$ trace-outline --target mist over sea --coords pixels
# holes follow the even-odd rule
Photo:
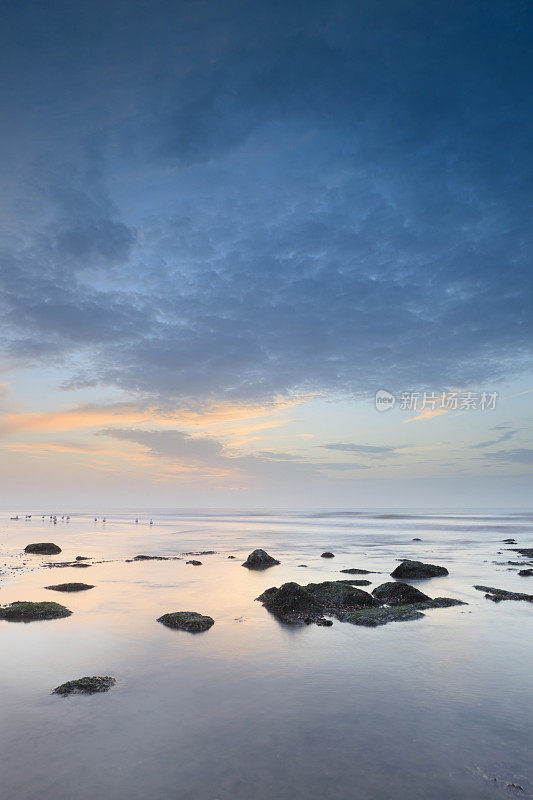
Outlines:
[[[533,513],[522,511],[469,512],[300,510],[137,512],[79,514],[55,510],[57,522],[20,508],[18,521],[0,516],[0,602],[54,600],[74,611],[69,618],[25,624],[0,621],[2,659],[0,696],[2,796],[8,800],[253,800],[372,800],[407,797],[411,800],[476,800],[533,796],[532,732],[533,604],[521,601],[490,602],[474,584],[533,594],[533,577],[519,577],[516,562],[528,560],[508,548],[533,546]],[[457,597],[468,605],[429,610],[422,619],[368,629],[335,620],[332,627],[282,625],[256,599],[266,588],[294,580],[301,584],[346,578],[339,570],[354,567],[371,570],[369,591],[384,581],[403,557],[446,566],[449,576],[409,582],[431,596]],[[62,698],[49,694],[58,684],[87,675],[115,676],[118,684],[106,694]],[[198,636],[166,628],[155,620],[166,611],[193,610],[214,617],[214,627]],[[261,546],[282,563],[261,572],[241,568],[247,554]],[[175,556],[204,550],[216,553],[196,556],[202,566],[187,564],[187,560],[130,561],[137,554]],[[48,584],[81,580],[95,585],[90,591],[64,595],[44,589]],[[22,550],[30,542],[56,542],[63,550],[56,556],[27,555]],[[91,568],[48,568],[45,564],[72,561],[79,555],[89,556]],[[332,560],[320,558],[326,549],[336,554]]]

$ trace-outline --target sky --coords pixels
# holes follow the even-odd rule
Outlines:
[[[0,190],[0,507],[44,511],[103,508],[264,507],[530,507],[533,465],[532,260],[531,190],[533,174],[531,86],[532,10],[526,1],[376,0],[161,2],[4,1],[0,37],[2,186]],[[377,391],[390,392],[395,406],[377,410]]]

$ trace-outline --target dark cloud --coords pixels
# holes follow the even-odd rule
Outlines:
[[[7,352],[22,358],[74,358],[70,385],[112,385],[169,400],[178,397],[227,397],[245,399],[303,390],[358,394],[386,385],[399,392],[413,386],[442,390],[455,385],[491,385],[529,366],[533,336],[532,238],[528,202],[533,168],[529,79],[530,35],[524,3],[359,2],[222,3],[96,3],[86,6],[53,0],[44,7],[8,2],[1,51],[9,81],[3,87],[7,198],[0,298]]]
[[[330,443],[320,446],[326,449],[347,452],[352,452],[377,457],[393,455],[397,455],[402,448],[398,446],[387,446],[361,445],[350,443],[338,442],[340,443]]]
[[[515,436],[519,432],[518,430],[508,429],[507,430],[508,426],[500,426],[495,426],[492,430],[504,430],[505,432],[495,439],[482,442],[472,446],[475,448],[484,448],[493,446],[498,444],[504,441],[507,441]]]
[[[484,459],[490,462],[503,463],[526,464],[533,464],[533,449],[523,448],[516,448],[518,449],[504,451],[504,450],[497,451],[492,453],[488,453],[483,456]]]

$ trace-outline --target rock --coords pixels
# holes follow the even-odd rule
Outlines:
[[[422,612],[413,607],[382,607],[371,609],[353,611],[345,614],[342,620],[351,624],[369,627],[375,627],[396,621],[409,621],[419,619],[425,616]]]
[[[323,624],[324,614],[333,616],[340,620],[354,624],[371,626],[382,625],[392,621],[417,619],[423,616],[422,610],[465,604],[461,601],[450,598],[437,598],[433,600],[412,587],[408,587],[404,584],[386,584],[382,587],[400,587],[386,591],[388,597],[399,598],[401,591],[403,596],[411,598],[407,603],[384,608],[383,601],[364,591],[357,589],[343,581],[328,581],[317,584],[312,583],[302,587],[294,582],[284,584],[280,587],[271,587],[256,599],[263,603],[264,607],[282,621],[288,623]],[[418,602],[410,592],[411,588],[416,594]],[[394,591],[395,597],[390,593]]]
[[[97,676],[92,676],[66,682],[52,690],[52,694],[57,694],[65,696],[73,694],[93,694],[107,691],[116,684],[116,679],[108,676],[101,677]]]
[[[528,558],[533,558],[533,548],[510,548],[511,551],[517,552],[524,556]]]
[[[170,557],[158,556],[152,555],[140,554],[131,559],[134,561],[158,560],[164,561],[165,560],[182,560],[181,557],[176,556]]]
[[[266,590],[256,599],[261,602],[267,610],[282,620],[290,622],[305,621],[304,618],[311,617],[317,618],[322,616],[322,607],[305,588],[294,582],[284,583],[280,588],[272,587]]]
[[[372,591],[372,595],[382,604],[386,604],[392,606],[398,606],[427,601],[429,597],[414,587],[402,582],[387,582],[377,587]]]
[[[24,551],[27,553],[43,555],[49,555],[61,553],[62,549],[57,545],[53,543],[47,542],[43,542],[39,543],[31,543],[26,546]]]
[[[280,564],[280,562],[272,557],[263,549],[255,549],[248,557],[242,566],[252,569],[264,569],[274,565]]]
[[[511,538],[507,538],[509,539],[500,540],[503,542],[501,543],[511,544],[515,544],[517,543],[515,539]]]
[[[48,590],[52,590],[64,592],[75,592],[87,590],[94,588],[94,585],[90,585],[82,583],[66,583],[62,584],[46,586],[44,588]]]
[[[228,559],[234,559],[237,558],[233,555],[230,555],[229,554]]]
[[[474,588],[485,593],[485,597],[495,602],[500,602],[504,600],[523,600],[529,602],[533,602],[533,595],[524,594],[495,588],[478,585],[475,585]]]
[[[400,579],[421,579],[449,575],[448,570],[444,567],[431,564],[427,564],[419,561],[403,560],[394,571],[390,573],[392,577]]]
[[[301,564],[297,566],[300,568],[307,568],[308,565],[304,564]]]
[[[416,537],[412,539],[413,542],[417,542],[422,541],[422,539],[417,537]]]
[[[316,625],[320,626],[329,627],[333,625],[332,621],[325,618],[320,618],[315,621]]]
[[[88,560],[91,558],[89,557],[84,556],[78,555],[80,556],[76,556],[76,561],[83,561]]]
[[[531,569],[527,569],[519,570],[518,575],[521,576],[533,576],[533,569],[529,568]]]
[[[171,612],[163,615],[156,620],[168,627],[194,633],[207,631],[214,624],[214,620],[209,616],[201,614],[197,612],[183,611],[179,612]]]
[[[354,579],[342,579],[337,582],[344,583],[356,586],[366,586],[371,584],[371,581],[369,580],[364,579],[360,580]]]
[[[355,568],[349,568],[345,569],[341,569],[340,572],[346,574],[371,574],[371,571],[365,569]]]
[[[205,550],[207,551],[195,551],[185,552],[181,554],[184,556],[201,556],[217,554],[217,551],[209,550]]]
[[[328,551],[325,552],[321,554],[322,559],[323,558],[333,558],[335,557],[333,553]]]
[[[316,584],[312,583],[304,587],[307,592],[327,610],[359,608],[376,606],[379,603],[367,592],[340,581],[327,581]]]
[[[70,616],[73,612],[61,605],[54,602],[40,602],[16,601],[6,606],[0,608],[0,618],[9,621],[20,621],[25,622],[56,619]]]
[[[196,565],[194,566],[202,565],[202,562],[197,560],[190,560],[185,563],[187,564]]]

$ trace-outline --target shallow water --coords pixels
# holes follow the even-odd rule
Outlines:
[[[153,528],[144,515],[136,526],[131,515],[110,515],[104,525],[80,514],[67,522],[0,518],[2,563],[1,600],[56,600],[74,611],[70,618],[26,624],[0,621],[2,644],[2,797],[11,800],[82,800],[97,797],[109,800],[327,800],[401,798],[443,800],[533,796],[532,729],[533,605],[523,602],[492,603],[472,587],[476,583],[533,594],[533,578],[520,577],[507,560],[524,560],[500,540],[513,536],[521,547],[533,547],[533,514],[443,514],[317,511],[296,513],[210,513],[152,514]],[[469,605],[428,611],[424,619],[369,629],[335,621],[333,627],[288,627],[277,622],[255,599],[265,588],[293,579],[301,583],[345,577],[338,571],[349,566],[378,570],[369,589],[385,581],[401,556],[447,565],[450,576],[412,583],[432,596],[452,596]],[[117,686],[105,695],[63,698],[50,695],[50,689],[65,681],[91,674],[117,676]],[[164,612],[190,609],[211,615],[216,625],[198,636],[168,629],[154,621]],[[124,562],[138,553],[174,555],[193,550],[217,550],[217,555],[200,556],[200,568],[178,561]],[[241,562],[255,547],[263,547],[283,563],[260,573],[242,569]],[[26,556],[21,549],[32,541],[54,541],[64,549],[58,557]],[[81,554],[105,561],[85,569],[44,569],[43,563],[70,560]],[[46,591],[43,586],[68,581],[95,583],[95,589],[75,595]],[[335,559],[320,559],[324,549],[334,551]],[[522,792],[505,785],[520,784]]]

